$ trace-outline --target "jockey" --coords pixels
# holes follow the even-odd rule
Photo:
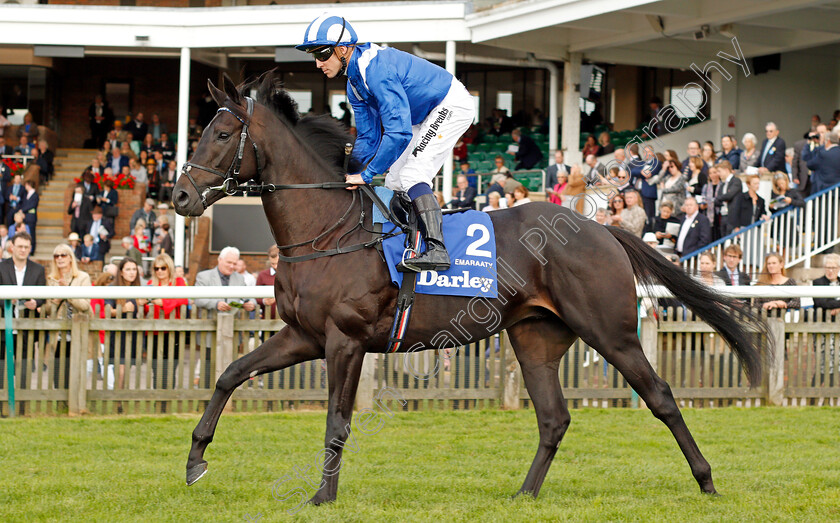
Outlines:
[[[475,111],[472,97],[466,89],[453,75],[436,65],[408,53],[370,43],[358,44],[357,34],[344,18],[325,13],[313,21],[306,30],[303,43],[296,48],[312,54],[319,69],[330,79],[342,74],[347,74],[347,96],[355,114],[357,134],[353,155],[366,168],[362,173],[346,174],[346,182],[354,184],[370,183],[373,177],[388,172],[385,182],[386,188],[407,192],[420,221],[420,231],[425,241],[426,251],[417,257],[404,260],[397,268],[402,272],[418,272],[424,270],[446,270],[451,265],[442,234],[442,212],[432,189],[432,181],[456,143],[474,120]]]

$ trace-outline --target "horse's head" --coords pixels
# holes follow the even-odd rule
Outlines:
[[[258,176],[262,169],[261,163],[265,160],[250,131],[256,105],[252,99],[242,96],[229,77],[224,75],[224,91],[219,89],[208,79],[208,88],[212,97],[220,107],[216,115],[204,131],[193,156],[183,167],[172,194],[172,202],[177,213],[186,216],[199,216],[209,206],[220,199],[235,192],[238,185]]]

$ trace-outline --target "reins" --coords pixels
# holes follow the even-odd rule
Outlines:
[[[242,129],[238,146],[231,164],[226,172],[187,161],[181,169],[200,196],[204,209],[208,207],[207,196],[210,191],[220,191],[230,196],[241,190],[261,194],[266,192],[271,193],[282,190],[315,189],[345,189],[351,187],[358,187],[358,191],[353,191],[353,198],[350,205],[336,223],[313,239],[293,244],[278,247],[281,251],[310,244],[315,253],[297,256],[286,256],[278,253],[279,259],[288,263],[295,263],[323,257],[344,254],[375,246],[386,239],[400,234],[398,225],[388,232],[378,232],[364,229],[378,237],[366,242],[341,248],[340,243],[343,238],[360,228],[364,228],[365,211],[362,204],[358,223],[351,229],[342,234],[337,240],[335,249],[325,250],[318,249],[315,244],[329,234],[334,231],[347,220],[358,199],[361,205],[362,198],[357,193],[365,194],[372,202],[392,223],[396,223],[389,209],[369,185],[360,185],[343,182],[333,182],[294,184],[249,183],[239,184],[238,178],[244,153],[246,139],[253,144],[258,178],[263,178],[258,145],[249,132],[250,122],[254,108],[254,99],[245,96],[247,104],[247,121],[239,116],[228,107],[222,107],[217,110],[217,114],[223,111],[230,113],[242,123]],[[201,192],[191,174],[192,167],[222,177],[221,185],[208,187]],[[353,145],[347,144],[345,151],[345,170],[346,172]]]

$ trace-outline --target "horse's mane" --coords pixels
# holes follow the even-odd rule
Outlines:
[[[248,96],[252,89],[256,89],[255,101],[261,104],[286,123],[299,138],[301,142],[312,149],[316,158],[321,158],[334,173],[336,167],[343,171],[345,156],[344,152],[346,143],[353,143],[354,139],[340,122],[326,114],[318,115],[300,116],[297,104],[283,87],[276,68],[254,79],[246,82],[237,88],[241,96]],[[348,171],[353,173],[361,171],[361,165],[355,160],[351,160]]]

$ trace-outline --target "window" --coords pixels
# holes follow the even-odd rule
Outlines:
[[[508,91],[499,91],[497,94],[497,98],[496,107],[505,111],[507,116],[512,116],[512,92]]]
[[[329,96],[329,102],[331,115],[339,121],[344,114],[344,110],[339,106],[343,102],[347,102],[347,110],[349,111],[351,120],[351,127],[355,126],[355,119],[352,108],[349,103],[346,96],[346,92],[342,90],[331,90]]]
[[[672,87],[670,90],[670,103],[674,108],[679,118],[696,118],[704,102],[706,96],[703,90],[695,87],[683,88]]]
[[[298,105],[298,109],[301,114],[304,114],[312,110],[312,92],[307,90],[289,90],[287,91],[290,96]]]

